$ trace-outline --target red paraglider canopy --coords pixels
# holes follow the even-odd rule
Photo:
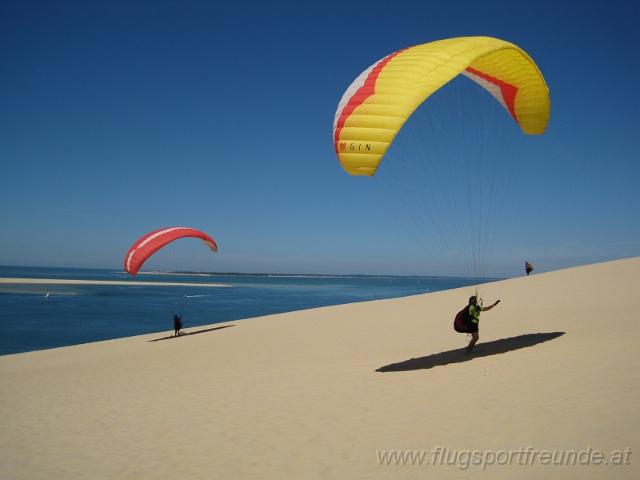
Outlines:
[[[218,248],[214,239],[205,233],[199,230],[187,227],[169,227],[156,230],[145,235],[138,239],[129,250],[124,260],[124,268],[130,275],[135,276],[146,260],[157,251],[169,243],[181,238],[187,237],[198,238],[202,240],[213,252],[217,252]]]

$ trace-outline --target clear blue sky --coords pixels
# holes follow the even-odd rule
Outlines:
[[[489,273],[518,274],[525,256],[544,270],[640,254],[639,69],[636,51],[640,45],[638,5],[631,1],[433,2],[230,2],[192,1],[36,2],[21,0],[0,5],[0,264],[121,268],[123,255],[137,236],[162,226],[185,225],[204,229],[217,239],[221,251],[214,256],[194,240],[178,241],[145,265],[149,268],[285,272],[434,274],[462,273],[443,260],[443,246],[427,234],[417,242],[397,205],[376,178],[351,178],[341,169],[333,152],[331,130],[337,102],[349,83],[371,63],[399,48],[443,38],[467,35],[490,35],[516,43],[535,58],[551,90],[552,115],[546,136],[537,138],[518,170],[517,178],[527,178],[528,189],[512,189],[495,234],[505,254],[498,253]]]

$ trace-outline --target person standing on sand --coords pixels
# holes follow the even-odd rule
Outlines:
[[[532,264],[527,261],[525,261],[525,269],[527,277],[532,272],[534,268]]]
[[[469,298],[469,303],[467,307],[458,313],[454,322],[454,328],[457,332],[464,333],[470,333],[473,337],[465,349],[466,353],[471,353],[475,345],[479,338],[479,321],[481,312],[490,310],[496,306],[501,301],[498,300],[490,306],[486,307],[482,307],[482,300],[479,301],[475,295]]]
[[[182,320],[181,315],[174,315],[174,336],[178,336],[180,335],[180,331],[182,327]]]

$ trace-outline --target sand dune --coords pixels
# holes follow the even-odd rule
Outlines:
[[[15,355],[0,357],[0,444],[0,478],[30,479],[113,478],[341,478],[555,478],[639,478],[640,389],[639,323],[636,319],[640,257],[486,284],[481,291],[487,303],[501,297],[501,305],[482,315],[480,338],[475,355],[464,355],[465,336],[452,331],[452,317],[465,303],[472,289],[461,289],[418,296],[322,308],[190,329],[191,334],[174,339],[168,332]],[[540,457],[526,466],[514,451],[582,452],[602,452],[609,465],[543,465]],[[458,465],[381,465],[382,449],[426,451],[426,461],[433,461],[432,452],[459,453]],[[510,451],[512,465],[464,465],[465,451],[479,450],[487,461],[493,452],[502,463]],[[626,465],[611,465],[610,452],[620,451]]]

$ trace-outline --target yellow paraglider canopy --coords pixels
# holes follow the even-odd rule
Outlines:
[[[550,115],[549,91],[542,75],[533,60],[522,50],[514,44],[491,37],[461,37],[432,42],[400,50],[385,57],[360,74],[343,95],[336,112],[333,129],[335,150],[344,169],[352,175],[374,175],[379,164],[399,130],[415,110],[433,93],[458,75],[463,74],[483,87],[501,103],[526,134],[543,134]]]

